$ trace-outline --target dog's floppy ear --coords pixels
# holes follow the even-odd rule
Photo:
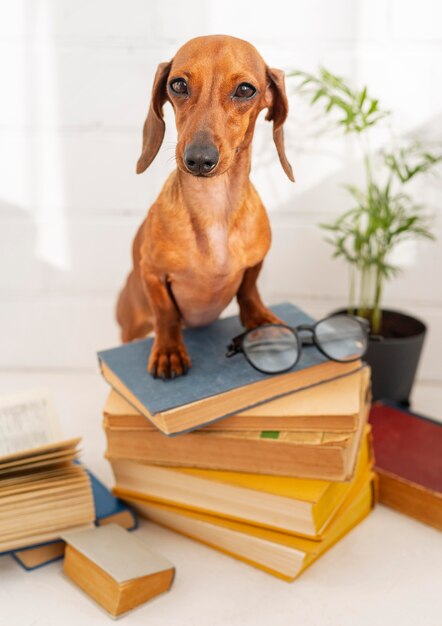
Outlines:
[[[152,162],[156,156],[161,146],[164,137],[165,129],[165,125],[162,108],[167,99],[167,81],[171,65],[171,61],[164,63],[160,63],[157,69],[154,80],[150,105],[147,117],[144,124],[142,153],[137,163],[136,171],[138,174],[144,172]]]
[[[281,69],[267,68],[267,76],[268,84],[266,92],[266,103],[268,110],[265,120],[273,121],[273,138],[281,164],[286,174],[290,180],[294,182],[295,180],[292,168],[285,154],[283,126],[288,114],[288,102],[285,88],[284,73]]]

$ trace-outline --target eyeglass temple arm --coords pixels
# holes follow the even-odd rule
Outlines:
[[[383,341],[384,337],[382,335],[374,334],[371,331],[371,324],[369,320],[360,316],[354,316],[364,327],[370,339],[370,341],[373,341],[378,342]]]
[[[227,348],[226,357],[230,358],[231,357],[241,352],[242,352],[242,347],[241,343],[243,338],[246,333],[242,333],[242,334],[232,339],[231,343],[229,344],[228,344]]]

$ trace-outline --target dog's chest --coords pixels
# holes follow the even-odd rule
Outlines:
[[[181,278],[185,280],[195,281],[199,284],[203,283],[213,291],[218,291],[236,280],[237,275],[243,272],[247,264],[247,255],[244,248],[244,243],[237,233],[228,232],[224,225],[215,223],[209,226],[195,239],[194,244],[191,248]]]
[[[229,271],[232,265],[233,260],[231,254],[229,254],[229,245],[228,236],[225,228],[220,224],[214,224],[209,226],[204,234],[204,240],[200,246],[200,251],[207,261],[210,261],[210,265],[214,272],[215,276]]]
[[[236,294],[244,272],[243,256],[240,252],[241,246],[235,246],[233,241],[228,237],[228,233],[221,225],[215,224],[207,228],[204,234],[204,238],[195,242],[188,254],[188,261],[185,268],[171,274],[173,293],[186,325],[191,326],[205,325],[215,320]]]

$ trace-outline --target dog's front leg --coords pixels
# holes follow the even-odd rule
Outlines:
[[[154,315],[155,338],[148,364],[148,371],[153,377],[170,378],[185,374],[190,367],[191,363],[184,344],[182,336],[180,315],[167,287],[166,283],[153,273],[143,273],[145,287],[148,293]]]
[[[237,294],[237,299],[240,310],[240,318],[242,323],[245,328],[250,329],[264,324],[273,323],[284,323],[276,316],[263,304],[258,291],[256,282],[261,269],[263,261],[245,270],[241,284]]]

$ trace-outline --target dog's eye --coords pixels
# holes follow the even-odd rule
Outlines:
[[[186,95],[188,94],[188,90],[187,83],[184,79],[180,78],[176,79],[175,79],[170,82],[170,89],[175,93],[179,95]]]
[[[243,99],[250,99],[256,92],[256,90],[251,84],[247,83],[243,83],[239,84],[234,93],[234,98]]]

